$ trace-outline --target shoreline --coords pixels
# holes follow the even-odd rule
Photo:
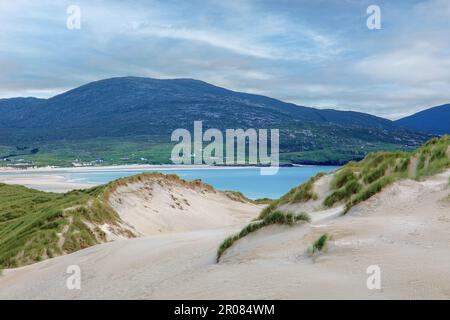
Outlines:
[[[75,179],[70,175],[83,174],[87,175],[90,174],[125,173],[128,175],[138,174],[144,172],[159,172],[167,174],[174,173],[178,174],[181,170],[204,171],[227,170],[232,171],[250,169],[257,171],[265,167],[249,166],[220,166],[198,165],[118,165],[114,166],[78,167],[50,167],[22,169],[14,168],[0,168],[0,183],[19,185],[38,190],[49,192],[55,192],[60,193],[80,189],[88,189],[104,183],[102,182],[91,181],[83,177],[82,179]],[[300,169],[315,166],[294,166]]]
[[[64,172],[80,172],[99,171],[103,172],[114,171],[129,171],[152,170],[170,171],[171,170],[227,170],[250,169],[257,169],[266,168],[269,166],[222,166],[200,165],[172,165],[168,164],[160,165],[149,165],[133,164],[131,165],[122,165],[100,166],[72,167],[48,167],[28,168],[24,169],[7,167],[0,167],[0,173],[29,173]],[[321,166],[321,165],[297,165],[288,167],[300,167]],[[322,165],[325,167],[328,167],[332,165]],[[281,165],[279,168],[286,167]]]
[[[46,192],[51,192],[62,193],[74,190],[81,189],[88,189],[100,185],[95,183],[82,182],[70,181],[67,176],[62,175],[58,174],[53,174],[49,172],[48,174],[42,173],[35,174],[29,175],[22,173],[23,174],[0,175],[0,183],[25,186],[25,187]]]

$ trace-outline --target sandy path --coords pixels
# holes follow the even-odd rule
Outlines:
[[[0,278],[0,298],[128,298],[153,299],[157,298],[188,299],[198,298],[251,299],[273,299],[348,298],[366,299],[397,298],[404,299],[427,298],[450,298],[450,203],[447,173],[424,182],[407,180],[396,183],[366,202],[352,209],[345,216],[334,218],[335,211],[322,212],[323,217],[308,224],[294,227],[280,226],[270,226],[254,233],[243,239],[226,252],[219,264],[214,262],[216,249],[225,236],[236,231],[238,227],[151,236],[99,245],[79,252],[15,270],[6,270],[4,276]],[[82,272],[82,290],[68,290],[65,285],[67,276],[66,267],[73,264],[80,265]],[[306,252],[309,245],[325,232],[332,235],[327,251],[313,259]],[[369,265],[377,265],[381,268],[382,290],[369,290],[366,286],[367,277],[366,270]]]

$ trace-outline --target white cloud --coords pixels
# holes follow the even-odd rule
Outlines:
[[[421,17],[431,19],[442,18],[446,19],[450,18],[450,1],[446,0],[431,0],[425,1],[420,3],[416,5],[414,9],[415,13]]]
[[[408,48],[403,48],[365,58],[355,63],[355,71],[372,78],[383,81],[392,81],[403,84],[415,84],[432,81],[450,81],[450,56],[441,53],[433,48],[433,44],[427,43],[421,43]]]
[[[141,35],[154,36],[164,38],[168,38],[184,40],[199,42],[220,48],[225,49],[238,54],[241,54],[259,58],[274,59],[279,58],[279,55],[272,48],[259,45],[254,45],[243,39],[218,33],[219,32],[212,32],[204,30],[200,30],[184,28],[176,28],[170,26],[166,27],[139,27],[134,34]]]
[[[73,2],[69,0],[49,1],[0,1],[0,86],[0,97],[36,95],[40,97],[49,96],[93,80],[115,76],[135,75],[162,78],[195,78],[235,90],[259,93],[299,104],[367,112],[388,117],[393,117],[414,112],[421,108],[450,101],[450,27],[450,0],[425,0],[416,5],[403,2],[390,4],[390,10],[383,15],[386,23],[380,32],[368,32],[365,27],[365,8],[360,1],[330,1],[330,6],[320,6],[314,1],[285,2],[229,1],[210,0],[206,1],[96,1],[78,0],[82,13],[82,30],[70,32],[65,28],[66,7]]]

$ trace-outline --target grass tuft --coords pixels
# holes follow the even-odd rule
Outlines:
[[[246,226],[237,234],[231,236],[225,239],[219,247],[217,252],[217,256],[216,261],[219,262],[220,258],[226,250],[232,246],[235,242],[251,233],[269,225],[276,224],[293,225],[299,222],[310,222],[310,217],[306,213],[296,214],[291,213],[287,213],[277,210],[267,215],[264,219],[252,222]]]
[[[311,246],[308,251],[311,253],[309,254],[314,254],[318,252],[321,252],[325,247],[327,242],[330,238],[330,236],[329,235],[325,233],[326,234],[322,234]]]
[[[273,200],[267,207],[263,209],[258,218],[259,219],[263,219],[281,205],[288,203],[293,203],[306,202],[310,200],[315,200],[318,198],[317,194],[313,192],[313,187],[315,182],[327,173],[321,172],[310,178],[307,182],[293,188],[286,194],[277,200]]]
[[[334,205],[335,203],[340,201],[349,199],[352,195],[360,191],[362,187],[355,175],[351,175],[353,176],[351,178],[346,180],[345,184],[339,189],[335,191],[327,197],[325,199],[323,202],[323,205],[328,208]]]

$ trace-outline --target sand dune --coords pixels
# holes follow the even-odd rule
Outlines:
[[[215,263],[216,249],[225,236],[239,229],[240,225],[223,228],[155,235],[98,245],[78,252],[14,270],[5,270],[0,280],[0,298],[53,298],[57,299],[98,298],[130,298],[152,299],[156,298],[189,299],[195,298],[254,299],[268,299],[355,298],[359,299],[410,298],[450,298],[450,256],[447,251],[450,240],[450,203],[448,182],[450,171],[421,182],[406,180],[397,182],[369,200],[354,207],[344,216],[336,217],[333,211],[317,211],[311,224],[295,226],[269,226],[242,239],[226,252],[219,264]],[[327,251],[313,258],[306,253],[307,247],[324,231],[332,235]],[[67,267],[74,264],[79,265],[82,271],[82,290],[70,290],[66,289]],[[367,277],[366,270],[369,265],[377,265],[381,268],[382,290],[369,290],[366,286]]]
[[[163,176],[157,175],[144,181],[120,186],[109,197],[109,203],[119,215],[123,221],[132,226],[141,235],[149,235],[172,232],[179,232],[206,229],[211,229],[242,224],[249,221],[256,216],[262,207],[247,202],[233,201],[225,192],[217,191],[210,187],[202,184],[198,186],[188,183],[180,183],[182,180],[170,180]]]

